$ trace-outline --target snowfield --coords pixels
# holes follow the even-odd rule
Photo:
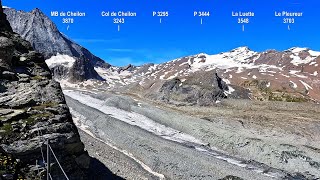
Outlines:
[[[68,55],[64,55],[58,54],[55,56],[53,56],[45,61],[49,68],[51,68],[55,66],[60,65],[70,68],[72,67],[76,60],[75,59],[75,58]]]

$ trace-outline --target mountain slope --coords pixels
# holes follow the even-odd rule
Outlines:
[[[21,35],[25,39],[30,42],[35,50],[43,54],[47,60],[53,57],[57,59],[64,58],[60,55],[69,56],[70,58],[89,61],[92,67],[87,67],[81,70],[84,70],[91,68],[89,71],[94,71],[93,66],[108,68],[111,66],[106,63],[101,59],[97,57],[81,46],[73,42],[66,37],[61,33],[59,31],[54,23],[43,13],[38,9],[34,9],[33,11],[29,12],[18,11],[11,8],[7,8],[3,10],[7,15],[9,21],[13,29],[13,31]],[[76,73],[66,71],[64,77],[70,77],[70,79],[81,79],[83,78],[71,76]],[[95,76],[84,77],[86,79],[100,79],[102,78],[95,73]],[[88,74],[88,72],[81,72],[84,74]],[[50,67],[51,69],[57,67]],[[78,69],[75,71],[82,71]]]
[[[10,27],[5,15],[2,10],[0,1],[0,85],[0,167],[0,179],[37,179],[45,173],[44,160],[42,152],[46,151],[46,141],[48,140],[57,157],[70,179],[86,179],[90,161],[90,158],[84,150],[84,146],[80,139],[76,126],[74,124],[59,84],[52,79],[50,71],[41,54],[34,51],[30,43],[24,40],[18,35],[14,33]],[[52,166],[51,172],[53,179],[60,179],[64,177],[56,162]]]
[[[164,84],[173,81],[179,81],[182,88],[185,86],[200,86],[202,90],[216,85],[209,79],[216,73],[228,86],[229,91],[224,89],[226,96],[233,98],[247,98],[264,101],[286,101],[291,102],[314,101],[320,101],[320,86],[319,75],[320,53],[306,48],[292,48],[282,52],[271,50],[263,52],[256,52],[252,51],[247,47],[240,47],[227,52],[213,55],[203,54],[205,53],[180,58],[160,64],[149,64],[128,70],[123,70],[119,71],[119,68],[113,67],[107,70],[102,68],[96,68],[96,70],[110,85],[109,89],[122,89],[129,92],[133,92],[154,98],[168,101],[167,95],[161,96]],[[194,95],[202,97],[201,93],[193,91]],[[188,99],[176,97],[172,99],[179,99],[188,102]],[[211,104],[218,100],[212,97]],[[180,95],[185,93],[178,92]],[[191,80],[196,78],[197,81]]]

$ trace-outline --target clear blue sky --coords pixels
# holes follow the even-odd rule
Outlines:
[[[320,1],[316,0],[62,0],[61,0],[2,0],[4,5],[20,10],[29,11],[37,7],[49,16],[51,11],[86,11],[86,17],[75,18],[75,23],[67,30],[67,25],[62,23],[61,17],[49,17],[56,23],[60,31],[75,41],[87,48],[96,55],[114,65],[139,64],[150,62],[159,63],[183,56],[204,52],[210,54],[226,51],[241,46],[247,46],[254,51],[263,51],[269,49],[285,50],[291,47],[307,47],[320,51],[320,17],[319,13]],[[137,11],[137,17],[127,18],[125,24],[121,25],[121,31],[117,32],[117,25],[113,24],[111,17],[101,17],[101,11]],[[275,11],[300,11],[304,13],[303,17],[298,17],[289,32],[287,25],[283,24],[281,18],[273,16]],[[252,11],[256,14],[245,27],[245,32],[242,32],[242,26],[237,23],[237,19],[231,16],[231,11]],[[211,11],[210,17],[205,17],[201,26],[200,18],[192,16],[194,10]],[[169,11],[169,17],[163,18],[161,25],[158,17],[152,17],[152,11],[163,10]]]

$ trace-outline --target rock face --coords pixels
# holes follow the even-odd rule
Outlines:
[[[86,61],[80,63],[83,64],[88,65],[85,69],[91,72],[95,71],[94,66],[99,67],[108,68],[112,65],[104,62],[101,58],[97,57],[90,52],[86,49],[72,41],[65,36],[61,33],[59,31],[55,24],[42,12],[38,9],[34,9],[33,11],[29,12],[18,11],[7,7],[4,11],[11,25],[14,32],[18,33],[21,37],[30,42],[33,48],[38,52],[44,54],[45,59],[49,59],[55,55],[55,61],[59,61],[63,56],[60,55],[68,56],[77,60],[78,61]],[[69,71],[62,70],[59,64],[54,64],[57,66],[49,66],[52,71],[55,72],[60,71],[53,75],[57,75],[57,79],[62,77],[69,78]],[[82,77],[70,77],[71,80],[77,79],[81,79],[85,80],[93,78],[94,79],[103,79],[99,76],[95,75],[94,76]],[[80,72],[80,74],[91,74],[87,72]],[[81,69],[77,69],[78,73]],[[72,68],[75,69],[76,67]]]
[[[231,87],[230,87],[214,72],[208,72],[205,76],[201,75],[195,75],[186,80],[182,82],[180,79],[176,78],[169,80],[164,83],[160,89],[159,94],[157,94],[157,99],[170,103],[177,104],[181,104],[181,102],[187,103],[189,105],[196,105],[196,104],[201,106],[206,105],[210,105],[214,104],[219,100],[226,98],[229,92]]]
[[[77,59],[76,60],[74,64],[71,68],[69,72],[70,81],[73,82],[79,82],[83,81],[87,79],[91,79],[104,80],[99,75],[94,69],[94,68],[88,59],[86,59],[83,55],[81,58]]]
[[[12,31],[12,29],[8,21],[6,21],[6,16],[4,15],[2,15],[0,21],[1,22],[0,25],[0,29],[1,31],[5,30]],[[2,5],[0,0],[0,12],[4,12],[3,11]]]
[[[31,43],[35,50],[45,55],[46,60],[47,59],[54,55],[58,53],[80,58],[82,56],[83,56],[91,61],[93,65],[109,67],[110,65],[106,63],[101,59],[97,57],[81,46],[73,42],[66,37],[62,34],[61,34],[56,26],[41,10],[37,8],[30,12],[17,11],[17,10],[11,8],[7,8],[3,10],[7,17],[7,18],[14,32],[18,33],[23,38]]]
[[[91,159],[84,150],[84,146],[80,139],[76,126],[74,124],[59,84],[53,80],[49,69],[42,54],[34,51],[30,43],[24,40],[11,29],[4,13],[0,10],[0,99],[0,162],[1,175],[0,179],[15,179],[19,177],[30,179],[43,179],[45,172],[43,160],[46,161],[45,154],[43,159],[42,152],[46,153],[46,141],[48,140],[56,155],[70,179],[86,179],[87,175],[86,170]],[[60,179],[64,177],[56,162],[53,161],[51,172],[53,179]]]

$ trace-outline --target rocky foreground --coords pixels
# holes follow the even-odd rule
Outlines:
[[[76,126],[74,124],[59,84],[52,79],[51,73],[42,55],[34,51],[30,43],[24,40],[17,34],[13,32],[8,21],[7,21],[0,2],[0,179],[15,179],[19,178],[28,179],[45,179],[46,141],[48,140],[53,150],[70,179],[87,179],[89,174],[87,174],[90,163],[90,158],[84,150],[84,146],[80,139]],[[52,160],[51,169],[51,175],[53,179],[63,179],[65,178],[56,161]]]

